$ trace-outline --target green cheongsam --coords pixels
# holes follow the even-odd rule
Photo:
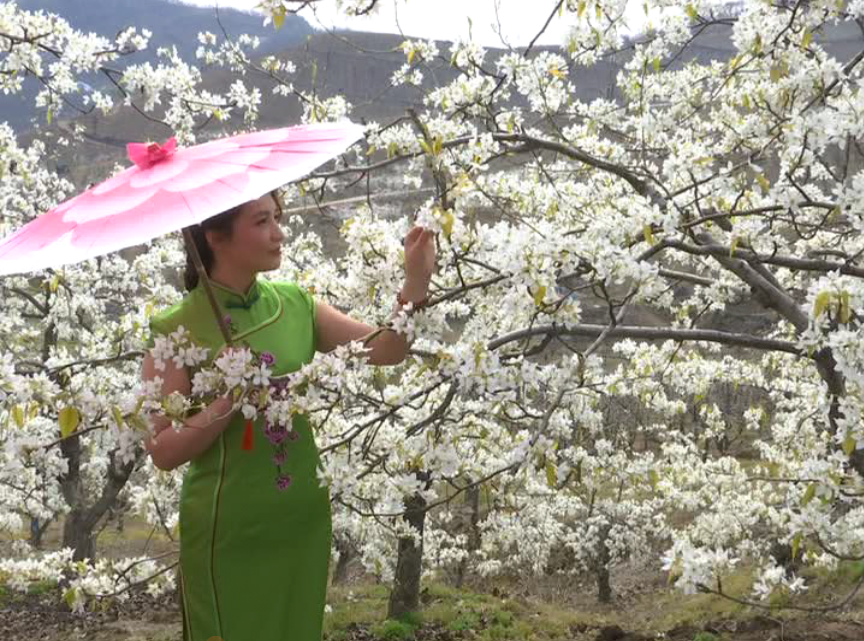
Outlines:
[[[243,448],[245,419],[238,410],[227,427],[206,451],[191,461],[183,479],[179,509],[181,587],[184,641],[207,641],[217,636],[225,641],[321,641],[332,534],[331,507],[328,488],[319,486],[316,472],[320,456],[307,417],[298,414],[293,423],[298,436],[287,443],[287,457],[280,470],[290,475],[291,483],[285,490],[277,487],[276,478],[279,471],[273,460],[275,449],[264,433],[263,416],[254,423],[252,450]],[[245,294],[211,281],[212,288],[224,312],[229,315],[234,342],[246,340],[253,350],[276,356],[271,368],[276,376],[298,369],[314,357],[316,331],[313,295],[296,284],[257,278]],[[179,302],[151,317],[149,345],[153,346],[153,333],[168,334],[182,324],[197,342],[210,348],[211,360],[225,343],[201,282]]]

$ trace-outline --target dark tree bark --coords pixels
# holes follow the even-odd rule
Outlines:
[[[466,506],[470,513],[469,530],[467,551],[469,555],[480,547],[480,534],[478,525],[480,517],[480,485],[472,485],[466,492]],[[456,588],[462,588],[467,571],[468,563],[467,557],[458,564],[454,583]]]
[[[117,450],[110,452],[106,481],[101,495],[94,503],[88,503],[84,490],[81,474],[81,446],[80,439],[76,434],[61,441],[60,447],[68,463],[67,473],[60,478],[61,491],[71,510],[66,516],[64,521],[62,545],[74,548],[73,559],[77,561],[89,558],[95,560],[95,527],[115,502],[118,494],[122,490],[137,462],[137,457],[125,463],[121,463],[117,458]]]
[[[348,540],[342,537],[337,537],[335,541],[335,547],[339,550],[340,554],[338,561],[331,580],[331,585],[341,585],[346,581],[348,573],[348,565],[354,557],[355,550]]]
[[[610,555],[607,540],[610,526],[606,525],[601,529],[599,537],[600,539],[598,552],[596,560],[596,568],[595,572],[596,576],[598,601],[602,603],[609,603],[612,599],[612,592],[610,580]]]
[[[406,501],[406,511],[403,517],[406,522],[418,532],[418,542],[409,537],[401,537],[398,544],[398,555],[393,587],[389,598],[387,619],[399,619],[411,612],[415,612],[419,609],[420,601],[420,581],[422,570],[423,544],[423,536],[426,514],[426,501],[421,495],[415,494]],[[428,481],[428,474],[418,472],[418,478]]]
[[[37,549],[41,549],[42,539],[49,526],[56,520],[53,517],[40,522],[37,517],[31,517],[31,524],[29,542],[31,546]]]

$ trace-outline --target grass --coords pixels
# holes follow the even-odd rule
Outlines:
[[[709,622],[751,619],[762,611],[710,594],[683,595],[668,588],[662,578],[647,570],[635,579],[639,587],[608,605],[598,604],[590,587],[576,587],[569,581],[523,578],[488,580],[475,589],[453,587],[441,581],[424,581],[420,612],[397,621],[386,619],[389,587],[370,582],[330,587],[327,599],[332,610],[324,618],[324,641],[346,641],[357,637],[356,627],[360,627],[378,641],[425,641],[441,631],[455,638],[476,641],[577,641],[596,638],[599,628],[612,624],[648,636],[678,628],[693,628],[693,641],[728,641],[728,636],[694,630],[705,630]],[[864,562],[841,562],[834,571],[810,568],[803,571],[810,589],[802,595],[776,594],[770,601],[777,605],[787,602],[802,605],[828,605],[842,600],[864,574]],[[139,546],[151,534],[148,526],[130,521],[121,536],[108,527],[99,540],[104,544],[124,543]],[[743,566],[724,578],[723,589],[733,596],[750,599],[752,580],[749,567]],[[0,571],[0,606],[23,601],[27,597],[5,585],[7,577]],[[178,620],[165,625],[166,631],[147,629],[146,641],[166,641],[175,636]],[[53,580],[32,583],[28,588],[29,595],[49,593],[57,587]],[[850,605],[853,612],[864,613],[864,594],[863,590]],[[791,619],[797,616],[793,611],[776,611],[770,615],[778,619]]]
[[[570,606],[551,598],[508,596],[500,596],[464,588],[457,589],[437,581],[424,583],[421,611],[397,620],[386,619],[389,592],[387,586],[369,583],[329,588],[330,609],[324,620],[324,641],[347,641],[356,637],[356,627],[364,628],[377,641],[422,641],[437,637],[437,630],[449,632],[453,638],[478,641],[573,641],[596,638],[600,627],[619,624],[624,629],[650,636],[680,627],[692,627],[695,631],[686,637],[695,641],[728,641],[728,636],[700,630],[708,623],[723,620],[746,620],[759,613],[750,608],[710,594],[682,595],[655,585],[636,596],[607,605],[597,604],[592,596],[582,595]],[[864,570],[861,564],[850,563],[811,579],[813,594],[805,595],[807,599],[844,596]],[[731,594],[748,598],[752,580],[744,568],[724,580],[724,589]],[[161,630],[149,629],[134,641],[168,641],[175,638],[179,619]],[[31,594],[49,592],[57,586],[53,581],[33,583],[27,591]],[[0,583],[0,607],[5,600],[25,597]],[[795,613],[773,613],[774,618],[791,618]],[[133,641],[131,637],[119,636],[110,641]],[[517,594],[517,590],[504,589],[503,594]],[[856,602],[859,613],[863,599]]]
[[[597,604],[592,596],[573,607],[542,598],[497,597],[485,592],[454,588],[440,582],[425,583],[422,610],[414,621],[392,621],[386,619],[388,591],[385,585],[360,585],[349,588],[331,587],[329,600],[332,610],[325,618],[325,641],[340,641],[349,638],[348,629],[358,625],[364,626],[380,641],[412,641],[420,625],[443,628],[455,637],[480,641],[572,641],[576,630],[590,630],[588,638],[594,638],[601,627],[616,624],[633,631],[648,635],[686,627],[698,629],[709,623],[725,620],[745,621],[763,612],[713,594],[683,595],[661,586],[650,589],[623,604],[619,600],[607,606]],[[787,599],[803,606],[843,598],[864,573],[864,563],[843,563],[834,571],[810,572],[808,593],[791,597],[778,593],[772,602],[778,605]],[[731,596],[749,600],[753,581],[749,568],[742,567],[724,578],[722,589]],[[710,632],[697,632],[693,641],[722,641],[726,638]],[[802,615],[792,611],[775,611],[770,616],[780,619],[792,619]],[[864,595],[852,604],[857,609],[864,607]]]
[[[366,626],[381,641],[411,641],[421,625],[429,625],[446,629],[458,636],[485,641],[506,641],[513,639],[540,641],[571,639],[570,628],[573,624],[586,622],[583,615],[549,604],[528,604],[515,599],[503,599],[487,594],[465,589],[455,589],[439,582],[432,582],[425,586],[422,612],[399,621],[386,619],[388,591],[387,586],[371,585],[331,588],[329,600],[332,610],[325,618],[325,640],[340,641],[348,637],[348,628],[358,625]]]
[[[388,619],[373,626],[372,631],[374,635],[383,641],[409,641],[415,637],[416,631],[419,626],[406,621]]]
[[[0,578],[0,608],[8,603],[20,602],[27,597],[17,590],[12,589]],[[27,588],[27,595],[33,595],[44,594],[52,592],[56,589],[58,584],[55,580],[44,580],[31,583]]]
[[[652,597],[651,612],[647,612],[651,627],[661,630],[666,630],[685,625],[699,625],[709,621],[721,619],[739,619],[749,615],[751,608],[714,594],[701,594],[685,595],[667,590]],[[723,578],[723,591],[733,597],[747,599],[752,585],[752,578],[747,569],[742,568]]]

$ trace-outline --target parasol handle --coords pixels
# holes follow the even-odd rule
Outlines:
[[[210,303],[215,313],[216,319],[227,346],[232,345],[232,340],[230,331],[224,319],[224,316],[212,289],[209,277],[207,274],[196,245],[188,227],[184,227],[182,231],[186,246],[190,256],[191,257]]]

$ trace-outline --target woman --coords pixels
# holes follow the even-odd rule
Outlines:
[[[145,445],[155,465],[166,471],[191,461],[183,481],[180,503],[180,575],[184,641],[321,641],[332,531],[329,491],[317,481],[318,451],[307,418],[299,415],[293,424],[297,437],[288,445],[288,454],[281,468],[289,473],[274,484],[274,448],[262,436],[260,420],[254,427],[251,449],[240,412],[232,414],[230,399],[219,398],[186,421],[188,427],[176,432],[165,417],[154,417],[155,435]],[[279,267],[283,234],[279,222],[282,211],[275,192],[218,215],[193,228],[193,236],[220,306],[228,313],[233,339],[244,339],[258,353],[268,352],[275,358],[271,368],[276,376],[295,370],[312,359],[315,351],[328,352],[337,346],[369,334],[374,329],[319,301],[295,283],[260,280],[256,273]],[[188,256],[184,299],[151,318],[150,347],[155,333],[168,334],[182,324],[200,344],[210,347],[213,356],[225,345],[205,291]],[[405,280],[397,304],[425,302],[435,259],[433,232],[414,226],[405,239]],[[369,359],[374,364],[396,364],[403,360],[408,349],[404,336],[384,331],[371,340]],[[142,378],[163,377],[162,394],[191,392],[189,372],[166,360],[164,370],[157,371],[149,353],[144,360]]]

